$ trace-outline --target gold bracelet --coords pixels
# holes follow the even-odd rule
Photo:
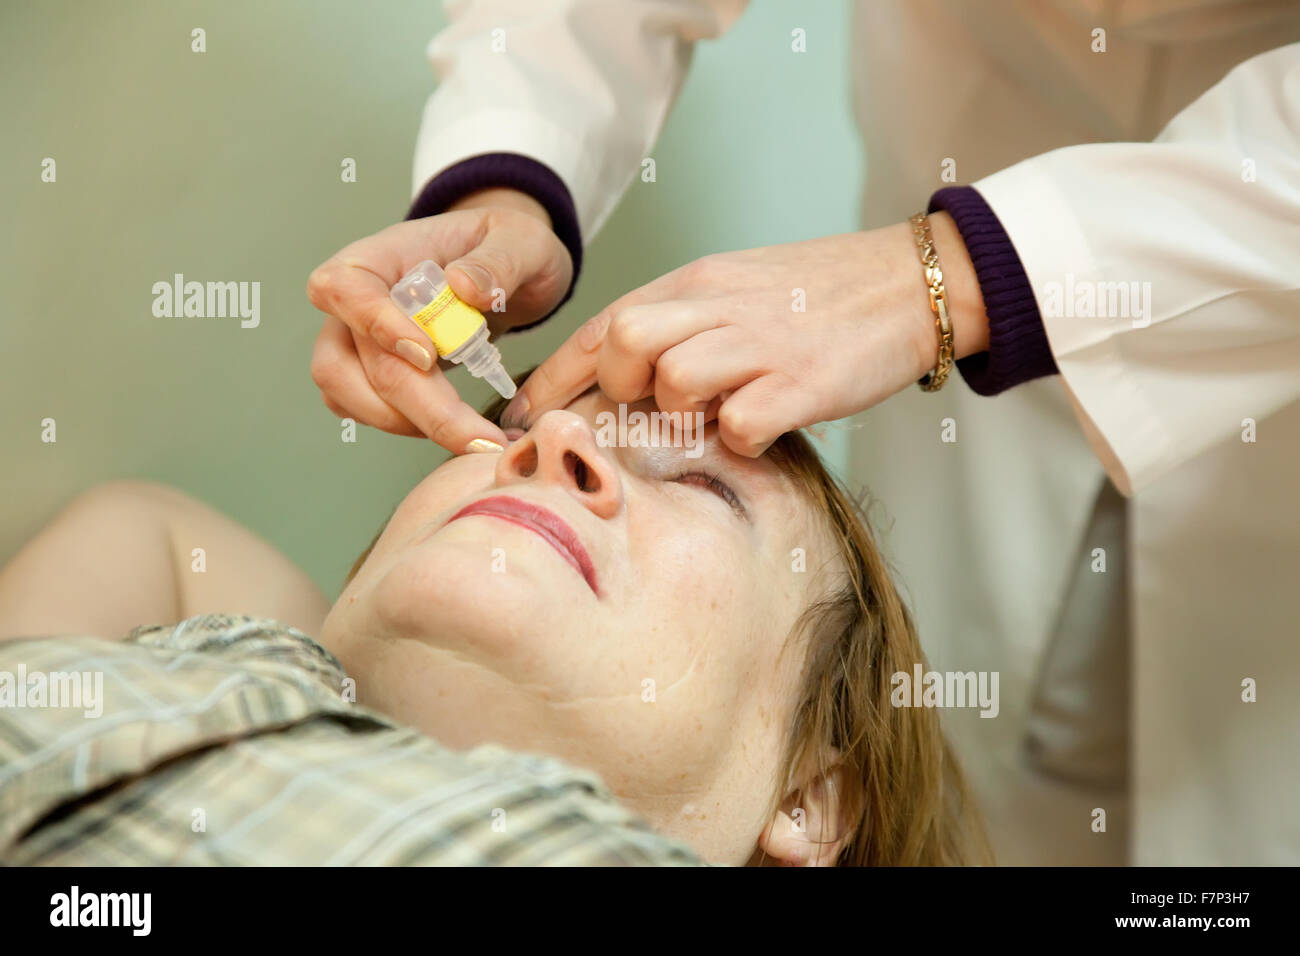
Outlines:
[[[931,233],[928,217],[925,213],[918,213],[909,219],[917,242],[925,272],[931,308],[934,317],[939,340],[937,366],[918,381],[919,387],[926,391],[936,391],[943,387],[953,365],[954,340],[948,310],[942,271]]]

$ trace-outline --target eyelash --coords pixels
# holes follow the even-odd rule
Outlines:
[[[717,494],[740,516],[744,517],[746,513],[743,505],[734,491],[715,474],[696,471],[682,473],[676,476],[672,481],[681,481],[688,478],[698,478],[703,479],[703,486]]]

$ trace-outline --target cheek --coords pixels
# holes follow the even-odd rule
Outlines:
[[[733,694],[733,675],[737,673],[736,658],[743,653],[761,610],[754,555],[743,550],[741,540],[701,525],[647,528],[629,543],[633,560],[624,615],[630,634],[637,634],[644,643],[646,665],[661,674],[681,676],[691,672],[708,679],[693,682],[694,689],[715,698]]]
[[[790,681],[788,658],[780,655],[806,598],[807,572],[799,573],[792,568],[788,549],[752,545],[747,539],[717,533],[702,525],[681,530],[650,532],[633,552],[642,556],[634,571],[634,580],[645,582],[629,600],[628,625],[647,638],[659,673],[691,674],[691,691],[699,696],[700,706],[733,715],[743,699],[755,691],[775,703]]]
[[[694,527],[684,527],[646,529],[642,540],[629,543],[634,565],[634,579],[629,583],[637,602],[652,603],[658,608],[657,618],[667,615],[704,629],[717,617],[728,615],[743,606],[748,583],[752,580],[753,557],[744,553],[738,542],[713,532],[705,524]]]
[[[720,533],[701,524],[691,528],[645,528],[643,540],[631,542],[632,554],[639,556],[631,575],[632,588],[625,614],[628,640],[637,640],[635,673],[654,679],[655,707],[641,709],[639,721],[647,722],[646,735],[672,749],[667,768],[674,778],[716,766],[729,751],[736,750],[742,760],[764,765],[779,746],[783,692],[777,657],[789,618],[788,581],[778,582],[781,565],[747,546],[747,539]]]
[[[492,469],[484,459],[493,456],[464,455],[450,460],[431,473],[408,493],[395,510],[358,578],[369,569],[384,562],[385,558],[445,521],[461,503],[486,490],[492,479]]]

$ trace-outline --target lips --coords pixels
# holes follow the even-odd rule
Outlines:
[[[594,593],[599,594],[594,566],[581,541],[571,527],[552,511],[510,496],[494,496],[474,502],[455,513],[446,523],[471,515],[483,515],[497,517],[532,531],[544,539],[582,575]]]

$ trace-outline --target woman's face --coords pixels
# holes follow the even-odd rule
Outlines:
[[[454,457],[431,473],[407,496],[325,622],[322,639],[357,681],[358,699],[458,750],[487,742],[556,756],[599,773],[618,796],[662,832],[684,839],[711,862],[744,863],[752,853],[777,790],[804,648],[779,653],[809,597],[808,578],[791,556],[801,547],[811,568],[832,551],[805,501],[767,456],[752,460],[733,454],[718,440],[714,423],[684,447],[603,447],[598,441],[598,413],[618,414],[618,407],[594,388],[563,409],[546,412],[502,453]],[[627,407],[627,414],[657,410],[649,398]]]

